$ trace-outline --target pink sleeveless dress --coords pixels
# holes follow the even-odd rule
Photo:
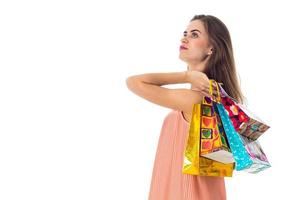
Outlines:
[[[185,146],[188,137],[189,123],[185,120],[181,111],[172,110],[164,119],[158,143],[152,174],[152,178],[149,193],[148,200],[226,200],[226,191],[224,177],[217,177],[199,176],[186,174],[182,174],[183,158]]]

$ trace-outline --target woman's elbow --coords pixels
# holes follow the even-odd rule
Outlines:
[[[132,91],[138,86],[138,81],[135,76],[131,76],[127,78],[126,81],[127,88]]]

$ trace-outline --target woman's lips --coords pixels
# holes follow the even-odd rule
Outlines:
[[[187,50],[187,48],[183,46],[180,46],[180,50]]]

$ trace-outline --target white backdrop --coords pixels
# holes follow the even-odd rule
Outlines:
[[[272,167],[256,175],[239,172],[234,173],[234,177],[226,179],[227,196],[229,200],[272,199],[300,199],[297,184],[291,183],[300,179],[298,171],[298,153],[300,137],[298,127],[299,107],[289,105],[300,96],[297,93],[299,65],[299,24],[296,19],[300,17],[295,1],[264,1],[254,0],[246,2],[236,1],[165,1],[151,0],[69,1],[65,0],[39,1],[0,1],[0,199],[4,200],[31,199],[29,200],[105,199],[109,200],[126,199],[138,200],[147,199],[156,149],[162,123],[164,118],[170,109],[156,105],[137,96],[127,89],[125,81],[127,77],[136,74],[152,72],[173,72],[186,70],[186,65],[178,58],[180,39],[190,19],[196,14],[211,14],[221,19],[229,29],[234,47],[234,54],[238,72],[241,78],[242,89],[248,100],[249,108],[272,127],[259,139]],[[183,87],[190,88],[187,84],[175,84],[167,87]]]

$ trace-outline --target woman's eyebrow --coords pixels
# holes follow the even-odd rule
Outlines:
[[[190,32],[199,31],[197,32],[201,33],[199,30],[195,29],[191,30]],[[187,33],[187,31],[182,32],[185,33]]]

